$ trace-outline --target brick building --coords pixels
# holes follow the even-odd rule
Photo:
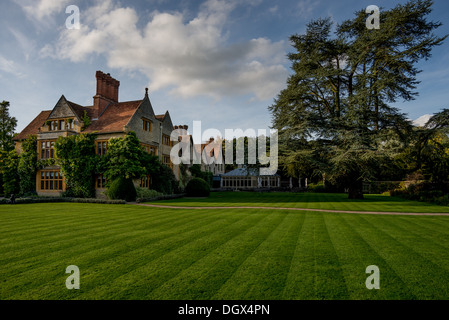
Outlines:
[[[149,98],[147,88],[143,99],[133,101],[119,102],[119,90],[120,82],[101,71],[96,71],[96,94],[93,98],[93,106],[81,106],[68,100],[62,95],[52,110],[42,111],[15,139],[17,152],[21,152],[21,142],[31,135],[36,135],[38,144],[38,159],[49,159],[55,157],[54,145],[57,138],[61,136],[65,137],[85,133],[91,133],[96,135],[95,147],[96,153],[102,155],[106,153],[109,138],[123,137],[127,132],[134,131],[145,150],[158,156],[161,162],[172,168],[175,175],[179,179],[179,168],[170,162],[170,153],[173,143],[170,139],[170,135],[173,130],[173,125],[168,111],[160,115],[155,114],[154,110]],[[38,170],[36,178],[36,190],[39,195],[58,195],[65,190],[64,180],[58,166],[51,166]],[[103,177],[99,175],[96,182],[97,195],[104,191],[105,181]],[[141,186],[148,187],[149,178],[140,180]]]

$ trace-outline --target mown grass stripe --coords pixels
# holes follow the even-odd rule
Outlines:
[[[9,251],[12,255],[8,255],[8,252],[2,252],[2,258],[0,262],[6,264],[12,262],[16,262],[23,259],[36,258],[40,255],[39,251],[32,250],[36,247],[40,247],[44,244],[48,245],[47,249],[51,249],[53,253],[78,245],[81,242],[87,239],[91,241],[99,240],[112,234],[118,236],[121,234],[116,232],[116,230],[123,230],[122,234],[126,234],[130,230],[126,229],[129,226],[136,226],[136,222],[140,221],[139,228],[145,223],[150,222],[154,219],[148,218],[144,220],[136,218],[138,221],[131,221],[128,219],[126,223],[120,224],[114,224],[112,228],[105,224],[98,227],[86,229],[87,231],[79,233],[75,230],[70,229],[70,233],[59,234],[55,238],[51,237],[46,237],[38,233],[30,240],[34,245],[13,243]],[[179,216],[165,219],[154,225],[155,228],[165,224],[170,224],[175,220],[180,220]],[[184,215],[180,215],[182,221],[191,219],[189,213],[185,213]],[[24,248],[21,250],[16,250],[16,246]],[[97,232],[100,230],[104,230],[101,232]]]
[[[112,205],[91,205],[94,207],[89,207],[89,205],[83,204],[75,204],[63,203],[57,204],[52,203],[48,204],[38,204],[32,205],[28,204],[9,206],[12,208],[17,209],[13,212],[8,213],[11,219],[15,219],[15,224],[24,225],[19,223],[25,221],[30,225],[27,226],[28,230],[35,227],[38,228],[48,224],[53,225],[59,222],[64,222],[69,220],[72,221],[76,221],[81,216],[85,216],[84,212],[87,208],[87,212],[92,213],[91,209],[102,209],[99,211],[106,214],[113,213],[110,215],[120,217],[116,212],[124,212],[129,209],[123,206],[118,208]],[[91,214],[89,218],[94,219],[102,219],[101,215],[95,210],[95,214]],[[8,230],[11,225],[2,224],[0,227],[3,232],[8,232]],[[0,216],[3,222],[5,218],[5,214]],[[22,220],[17,220],[17,215],[21,216]],[[0,211],[9,209],[2,207]],[[71,216],[74,212],[78,215]],[[64,208],[69,208],[67,212]],[[31,209],[28,213],[28,208]]]
[[[167,295],[175,299],[210,299],[221,286],[233,275],[235,271],[260,244],[264,239],[265,234],[258,228],[249,228],[249,229],[231,238],[203,257],[174,277],[169,280],[152,292],[149,298],[156,297],[162,298]]]
[[[152,295],[152,291],[158,288],[166,282],[175,277],[181,272],[206,255],[230,239],[260,224],[267,225],[272,225],[275,216],[252,214],[236,223],[218,229],[212,230],[181,246],[175,247],[160,253],[158,257],[150,261],[144,266],[137,269],[133,270],[117,279],[111,283],[104,286],[108,291],[112,291],[114,296],[124,296],[128,299],[149,299]]]
[[[376,195],[366,195],[364,200],[352,200],[347,198],[347,194],[327,194],[305,193],[275,193],[234,192],[232,193],[219,192],[212,193],[210,197],[206,199],[193,199],[185,198],[152,202],[154,204],[176,206],[192,206],[196,207],[221,206],[231,207],[242,206],[278,207],[316,209],[354,211],[396,212],[427,212],[431,213],[444,212],[449,212],[449,207],[445,206],[438,206],[426,203],[406,200],[399,198]]]
[[[349,225],[348,220],[352,220],[350,216],[346,215],[330,216],[326,216],[332,223],[328,228],[335,250],[339,258],[344,275],[350,299],[376,300],[383,299],[405,299],[416,298],[411,294],[407,293],[405,294],[399,289],[405,287],[405,285],[401,278],[390,268],[388,264],[359,233],[357,225]],[[382,290],[368,290],[365,283],[368,276],[365,269],[371,265],[377,265],[382,271]],[[384,289],[387,282],[389,290]]]
[[[283,299],[303,300],[306,299],[316,299],[318,291],[317,289],[316,264],[316,249],[315,240],[316,216],[321,213],[310,213],[308,212],[303,214],[305,216],[302,227],[299,234],[298,234],[296,247],[294,252],[282,295]]]
[[[132,212],[136,220],[142,218],[136,213],[142,210],[142,215],[150,214],[154,217],[163,216],[165,212],[158,210],[149,210],[149,208],[135,207],[121,207],[120,211],[113,210],[112,207],[101,208],[101,210],[94,210],[95,214],[92,214],[92,209],[96,209],[96,207],[90,208],[85,205],[72,207],[68,204],[60,204],[60,210],[63,209],[70,208],[59,214],[59,218],[56,218],[43,215],[39,212],[33,212],[32,216],[42,223],[36,223],[28,217],[30,215],[21,215],[21,220],[16,220],[16,224],[5,227],[2,222],[0,229],[2,238],[11,236],[21,236],[25,234],[30,234],[34,230],[41,230],[47,226],[52,229],[58,230],[61,226],[65,227],[89,221],[89,224],[108,224],[121,223],[121,222],[130,220],[128,213]],[[22,205],[23,209],[28,205]],[[87,208],[87,214],[83,213]],[[153,212],[159,212],[156,216]],[[43,206],[41,210],[46,210]],[[145,214],[143,209],[147,209]],[[104,220],[106,216],[108,220]]]
[[[429,247],[436,248],[439,250],[433,254],[449,259],[449,255],[442,255],[443,252],[449,252],[449,231],[447,228],[444,232],[436,230],[427,226],[423,223],[424,219],[421,217],[417,219],[402,220],[402,219],[393,220],[391,223],[399,230],[400,230],[402,235],[398,235],[398,237],[403,238],[408,241],[420,238],[420,241],[416,241],[416,245],[421,246],[425,244],[425,250],[422,251],[426,253],[429,252]],[[446,263],[445,266],[449,267]]]
[[[364,235],[365,239],[369,238],[373,248],[386,260],[389,265],[402,279],[404,283],[417,299],[437,299],[442,296],[448,296],[448,284],[446,281],[442,282],[441,279],[449,279],[445,271],[426,258],[414,251],[412,247],[403,244],[394,238],[394,235],[381,229],[378,224],[380,216],[375,219],[369,218],[364,216],[360,221],[361,229],[365,230]],[[434,270],[438,268],[438,273]]]
[[[78,217],[76,223],[65,225],[63,228],[59,226],[51,229],[51,232],[47,233],[47,228],[41,228],[37,234],[37,232],[31,233],[27,236],[18,236],[23,243],[15,240],[15,237],[8,237],[2,234],[0,236],[2,240],[7,241],[7,245],[0,246],[1,251],[5,253],[5,248],[13,246],[28,246],[27,241],[35,242],[35,238],[50,237],[54,235],[60,235],[67,232],[82,235],[86,233],[90,233],[94,234],[98,230],[104,229],[110,226],[122,226],[146,223],[150,223],[160,216],[152,214],[154,212],[160,212],[161,217],[165,217],[164,210],[147,208],[148,214],[140,216],[133,213],[133,211],[129,211],[134,215],[128,216],[128,215],[119,220],[112,220],[109,214],[102,217],[103,220],[98,221],[98,223],[92,223],[89,217]],[[187,217],[190,212],[184,212],[179,214],[179,217]],[[167,217],[167,221],[175,219]],[[86,229],[86,225],[88,225],[89,229]]]
[[[253,247],[244,254],[240,255],[240,265],[235,265],[233,272],[229,272],[227,280],[213,297],[215,299],[231,299],[235,296],[240,296],[243,300],[260,299],[280,299],[281,294],[284,287],[290,264],[296,244],[297,234],[302,225],[304,219],[303,215],[294,214],[286,212],[275,213],[285,217],[278,226],[269,233],[263,234],[258,229],[254,240],[259,239],[253,242]],[[238,255],[238,252],[233,255]]]
[[[83,258],[89,257],[94,260],[109,259],[115,260],[122,254],[128,254],[132,251],[129,245],[133,239],[139,239],[134,241],[140,242],[142,246],[155,242],[167,239],[167,230],[170,230],[173,236],[178,234],[173,229],[173,225],[167,225],[167,229],[159,230],[160,234],[151,234],[151,236],[146,238],[141,230],[135,235],[130,231],[120,233],[120,237],[116,237],[108,241],[107,245],[100,243],[90,243],[87,245],[81,242],[76,246],[70,247],[62,253],[54,253],[45,255],[39,260],[31,260],[30,264],[22,262],[16,266],[11,265],[3,270],[8,270],[0,278],[8,279],[10,283],[14,282],[14,286],[20,283],[21,279],[26,279],[30,273],[35,277],[42,279],[44,274],[53,279],[59,275],[61,277],[63,270],[57,269],[56,274],[52,273],[52,265],[55,268],[64,268],[73,263],[74,260],[81,262]],[[196,224],[191,222],[190,225],[186,226],[185,231],[191,231],[194,226],[202,227],[207,220],[214,221],[213,216],[208,219],[198,219]],[[21,275],[20,278],[10,278],[15,274]],[[0,291],[3,289],[7,290],[5,282]],[[180,222],[179,225],[185,225],[184,222]],[[88,262],[82,265],[89,265]],[[178,231],[184,231],[183,228]],[[47,271],[43,273],[41,271]]]
[[[80,255],[73,251],[69,251],[67,257],[62,257],[56,261],[47,265],[47,273],[52,273],[52,267],[57,268],[66,267],[66,265],[75,264],[84,270],[87,270],[83,273],[87,278],[92,267],[95,268],[97,261],[103,259],[108,260],[114,257],[113,265],[119,258],[120,254],[132,256],[132,252],[137,250],[141,247],[156,243],[167,238],[167,236],[162,234],[163,235],[152,235],[147,239],[142,239],[142,235],[134,240],[137,249],[131,250],[133,242],[124,242],[120,245],[112,247],[113,252],[102,253],[102,248],[86,252]],[[49,291],[50,295],[63,293],[67,294],[64,283],[62,271],[61,269],[58,274],[54,274],[46,276],[46,280],[53,289]],[[192,230],[193,225],[189,225],[189,229],[186,228],[186,232],[195,233],[196,229]],[[198,221],[198,225],[197,228],[203,228],[204,224],[204,221]],[[124,258],[122,262],[125,266],[129,263],[129,259]],[[38,273],[40,270],[33,269],[31,272]],[[88,286],[84,286],[83,291],[88,290]],[[61,291],[54,290],[55,287],[61,289]],[[34,290],[29,290],[30,294],[32,294]],[[212,224],[218,223],[218,221],[213,221]],[[174,234],[175,238],[179,234]],[[103,254],[99,257],[99,253]],[[119,250],[119,253],[114,251]],[[24,298],[21,295],[20,298]]]
[[[417,225],[414,221],[419,221],[419,226],[417,231],[418,231],[424,228],[429,231],[429,236],[439,237],[437,238],[442,241],[449,241],[449,236],[448,232],[449,228],[449,217],[434,217],[430,216],[428,217],[415,217],[415,219],[407,217],[396,217],[399,218],[395,221],[400,221],[409,227],[415,229]]]
[[[388,221],[380,217],[373,224],[379,229],[387,233],[401,245],[409,249],[409,253],[421,258],[417,258],[413,261],[423,261],[418,265],[422,265],[428,267],[429,271],[423,272],[423,281],[416,285],[422,286],[422,284],[427,282],[438,291],[445,296],[449,295],[449,267],[447,263],[449,262],[448,249],[440,244],[438,241],[426,239],[412,230],[405,229],[402,225],[398,224],[396,220]],[[423,271],[428,268],[422,268]],[[445,279],[445,281],[440,280]]]
[[[0,299],[170,299],[177,298],[210,299],[224,293],[232,299],[348,299],[447,299],[449,295],[448,267],[449,217],[383,216],[232,208],[228,210],[158,209],[134,206],[87,205],[65,203],[48,205],[32,205],[0,206]],[[378,196],[359,202],[344,201],[340,196],[308,194],[296,196],[277,194],[256,194],[228,193],[218,205],[238,197],[240,204],[277,206],[288,202],[292,207],[305,206],[342,209],[356,204],[374,212],[378,207],[389,210],[410,209],[413,203]],[[65,285],[65,268],[70,264],[80,265],[81,273],[81,290],[66,290]],[[370,290],[363,288],[367,275],[364,269],[368,264],[379,265],[381,274],[381,290]],[[434,206],[429,211],[437,212],[442,207]],[[416,206],[415,211],[421,211],[426,206]],[[356,277],[351,273],[355,269]]]

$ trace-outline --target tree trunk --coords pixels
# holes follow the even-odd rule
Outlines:
[[[363,190],[363,183],[361,182],[357,182],[349,186],[348,191],[348,199],[364,199]]]

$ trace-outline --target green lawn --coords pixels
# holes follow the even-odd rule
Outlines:
[[[271,299],[449,299],[449,216],[421,216],[361,215],[280,210],[234,209],[209,210],[153,208],[130,205],[116,205],[53,203],[25,205],[0,205],[0,299]],[[68,290],[65,286],[66,277],[65,270],[68,265],[78,265],[81,275],[81,290]],[[365,268],[370,265],[377,265],[380,270],[380,290],[367,290]],[[279,201],[269,195],[265,203],[288,203],[292,206],[298,205],[279,196]],[[425,210],[433,210],[430,205]]]
[[[267,192],[261,193],[257,192],[212,192],[209,198],[184,198],[151,202],[153,204],[175,206],[183,206],[202,207],[215,206],[236,207],[240,206],[273,207],[298,208],[353,211],[401,212],[420,213],[449,213],[449,206],[439,206],[423,202],[405,200],[398,197],[392,197],[380,195],[365,195],[365,200],[349,200],[347,194],[294,193]]]

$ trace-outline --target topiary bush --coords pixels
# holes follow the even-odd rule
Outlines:
[[[208,183],[204,180],[200,178],[194,178],[188,182],[185,189],[185,194],[186,192],[187,197],[208,197],[210,194],[210,188]]]
[[[136,188],[135,188],[134,184],[131,179],[127,179],[123,177],[118,177],[112,182],[106,192],[109,199],[114,200],[124,200],[128,202],[132,202],[136,200],[137,196]]]

